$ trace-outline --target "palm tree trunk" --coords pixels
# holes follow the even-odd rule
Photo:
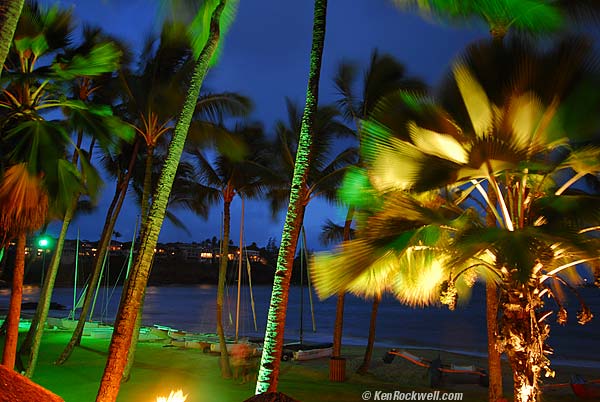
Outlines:
[[[223,232],[223,249],[220,262],[218,280],[216,307],[217,333],[219,338],[220,350],[220,362],[221,376],[228,379],[232,377],[232,373],[231,371],[225,338],[223,324],[223,315],[224,293],[225,284],[228,261],[228,251],[230,232],[230,208],[231,200],[227,199],[224,202],[224,208],[223,223],[224,227]]]
[[[341,351],[343,328],[344,301],[345,297],[345,291],[338,292],[336,307],[336,316],[334,326],[333,347],[332,358],[337,358],[341,357]],[[354,212],[354,208],[350,207],[347,214],[344,226],[343,237],[344,242],[350,240],[350,231]]]
[[[15,364],[16,358],[18,335],[22,298],[25,258],[26,234],[24,232],[19,235],[17,240],[15,264],[13,272],[12,287],[9,305],[9,309],[6,320],[7,320],[5,341],[2,359],[2,365],[12,370]]]
[[[1,73],[7,56],[9,52],[17,25],[25,0],[0,0],[0,75]]]
[[[540,378],[542,371],[551,372],[546,354],[545,342],[549,335],[550,328],[535,312],[543,307],[543,302],[539,296],[539,290],[533,284],[540,278],[535,278],[526,284],[514,286],[502,296],[502,314],[500,329],[500,338],[503,348],[506,353],[513,372],[514,390],[514,402],[538,402],[540,395]]]
[[[131,375],[131,371],[135,359],[135,355],[139,338],[139,333],[142,325],[143,307],[146,292],[144,288],[142,299],[140,305],[140,309],[138,315],[136,319],[132,336],[131,345],[128,352],[127,363],[124,370],[123,377],[122,381],[126,382],[129,381]]]
[[[333,348],[329,366],[329,379],[336,382],[345,381],[345,376],[346,360],[341,357],[341,353],[343,329],[343,324],[345,297],[345,291],[340,291],[337,296],[335,321],[334,325],[333,344]],[[344,226],[343,237],[343,241],[350,241],[350,231],[354,212],[354,208],[350,207],[347,214]]]
[[[152,183],[152,174],[153,162],[154,146],[147,146],[146,160],[145,165],[145,172],[144,176],[142,197],[141,206],[141,212],[142,230],[143,232],[143,227],[146,221],[146,217],[148,213],[150,196]]]
[[[277,391],[287,305],[294,255],[297,247],[298,237],[304,216],[306,184],[311,155],[312,141],[312,130],[314,123],[314,117],[318,103],[319,80],[325,36],[327,0],[315,0],[313,24],[313,34],[310,58],[310,68],[306,100],[291,187],[290,198],[282,235],[267,321],[264,345],[256,386],[256,394]]]
[[[381,295],[376,295],[373,301],[369,330],[368,341],[363,361],[357,370],[357,374],[367,374],[372,356],[375,337],[376,326],[376,322],[378,309],[381,299]]]
[[[29,353],[27,369],[25,375],[31,378],[35,370],[44,328],[48,315],[55,282],[61,259],[65,240],[68,228],[77,208],[77,203],[79,199],[79,194],[77,194],[72,203],[66,211],[58,238],[56,243],[55,250],[42,287],[34,317],[31,322],[31,326],[20,348],[20,353]],[[83,138],[83,131],[79,130],[77,137],[76,147],[80,149]],[[72,158],[72,162],[75,166],[78,161],[78,152],[74,151]],[[91,159],[93,148],[91,147],[88,154]]]
[[[486,315],[487,333],[488,365],[489,381],[488,398],[490,402],[495,402],[503,399],[503,388],[501,354],[498,349],[497,345],[498,327],[499,299],[497,285],[491,281],[486,281]]]
[[[145,169],[141,207],[141,226],[140,233],[142,232],[145,225],[149,207],[149,201],[151,192],[154,146],[148,146],[147,148]],[[132,338],[131,345],[129,349],[127,361],[123,375],[123,381],[126,382],[129,380],[135,358],[135,354],[139,337],[139,332],[142,326],[143,310],[146,289],[144,288],[139,310],[135,323]]]
[[[97,287],[105,255],[108,251],[108,247],[116,221],[125,198],[127,186],[122,183],[118,183],[115,194],[107,212],[103,229],[99,243],[98,252],[94,261],[94,267],[91,279],[88,285],[88,291],[85,296],[84,303],[82,307],[77,325],[68,344],[56,362],[57,365],[61,365],[69,358],[75,347],[79,345],[81,340],[85,324],[93,302],[94,294],[93,290]]]
[[[35,315],[26,338],[21,347],[21,352],[29,352],[29,357],[25,375],[31,378],[35,370],[40,346],[45,324],[48,314],[55,282],[61,258],[67,231],[75,211],[77,203],[77,198],[65,213],[60,233],[56,243],[56,247],[42,287]]]
[[[503,398],[503,388],[501,354],[497,348],[499,300],[497,287],[495,283],[491,281],[486,281],[486,317],[487,339],[488,361],[489,382],[488,393],[488,398],[490,402],[495,402]],[[486,211],[486,226],[491,227],[496,227],[496,219],[489,205]],[[491,205],[496,205],[496,194],[489,185],[487,193]]]
[[[167,205],[176,172],[181,156],[201,86],[208,70],[210,61],[219,41],[220,33],[219,20],[227,0],[221,0],[211,15],[209,36],[196,64],[182,111],[179,117],[155,194],[146,225],[142,233],[139,251],[132,269],[124,300],[120,307],[115,323],[107,361],[97,396],[95,402],[112,402],[116,401],[127,358],[128,350],[131,344],[133,329],[139,310],[144,289],[147,283],[148,276],[159,234],[164,218]]]

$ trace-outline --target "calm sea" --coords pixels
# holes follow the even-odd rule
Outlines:
[[[484,289],[479,286],[474,288],[470,301],[453,312],[441,307],[415,308],[404,306],[391,297],[384,297],[379,307],[376,336],[377,345],[387,347],[399,347],[406,346],[442,349],[485,355],[486,347],[484,298]],[[165,286],[148,288],[144,308],[143,321],[145,325],[159,324],[197,333],[215,332],[215,308],[216,286]],[[569,303],[570,317],[567,326],[552,325],[550,344],[556,351],[552,360],[600,368],[600,291],[596,288],[580,289],[581,294],[597,317],[585,326],[577,324],[575,315],[578,305],[574,301]],[[332,335],[335,316],[336,298],[320,301],[313,294],[314,327],[308,290],[293,286],[290,291],[285,337],[291,340],[299,340],[301,325],[304,340],[330,342]],[[248,286],[243,286],[241,292],[239,330],[241,335],[251,337],[263,337],[271,288],[267,286],[254,286],[251,297]],[[350,295],[346,297],[343,343],[349,345],[365,345],[367,339],[372,302]],[[110,322],[114,319],[120,296],[121,288],[99,288],[94,314],[94,318]],[[233,334],[235,325],[237,290],[233,285],[227,289],[225,308],[225,322],[228,333]],[[70,308],[73,303],[73,289],[57,288],[52,300]],[[37,302],[39,287],[25,287],[23,302]],[[10,290],[0,289],[0,309],[7,309]],[[51,311],[54,316],[67,315],[65,311]],[[256,330],[252,311],[252,299],[256,316]]]

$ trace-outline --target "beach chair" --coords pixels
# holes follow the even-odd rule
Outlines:
[[[488,375],[485,369],[472,365],[443,364],[439,357],[433,360],[429,360],[400,349],[390,349],[383,358],[384,363],[391,364],[395,357],[398,356],[416,365],[428,369],[428,374],[430,387],[436,388],[442,385],[446,382],[466,384],[478,384],[484,387],[489,386],[489,380]]]

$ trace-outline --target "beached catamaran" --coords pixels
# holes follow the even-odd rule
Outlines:
[[[95,290],[94,297],[88,320],[84,326],[83,336],[89,336],[93,338],[107,339],[111,337],[113,332],[113,327],[111,323],[106,322],[109,301],[112,299],[118,282],[122,275],[125,267],[125,277],[128,277],[133,261],[133,255],[137,230],[137,223],[126,263],[119,273],[117,280],[109,295],[108,292],[108,283],[106,283],[107,294],[105,296],[105,301],[106,305],[102,311],[100,320],[92,320],[98,296],[100,287],[108,261],[109,252],[107,251],[104,257],[99,280]],[[76,243],[73,292],[73,301],[72,306],[67,317],[47,317],[47,324],[59,329],[70,330],[74,330],[78,321],[77,310],[81,308],[87,292],[89,291],[88,283],[86,283],[78,297],[77,288],[79,280],[79,253],[80,237],[78,231]],[[160,333],[156,333],[149,328],[141,327],[139,340],[144,341],[158,340],[164,338]]]

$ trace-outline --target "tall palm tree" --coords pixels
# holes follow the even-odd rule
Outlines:
[[[184,29],[179,25],[167,22],[163,26],[157,47],[157,38],[148,38],[138,72],[133,72],[123,69],[120,79],[121,86],[114,89],[121,93],[121,103],[118,107],[120,116],[134,129],[141,140],[135,149],[135,153],[130,155],[134,170],[125,172],[122,183],[117,186],[114,200],[109,209],[99,244],[89,287],[94,288],[98,282],[116,220],[127,191],[130,177],[137,177],[136,172],[140,171],[136,161],[141,150],[144,160],[141,193],[141,207],[142,227],[145,223],[152,192],[152,171],[155,166],[155,152],[160,151],[172,135],[177,112],[185,97],[185,90],[181,84],[189,75],[194,62],[190,41]],[[221,94],[212,94],[208,93],[199,98],[194,112],[195,118],[204,117],[218,117],[228,112],[234,115],[247,113],[249,101],[240,95],[227,93]],[[93,302],[93,292],[88,292],[84,300],[78,323],[68,343],[56,363],[61,365],[69,358],[75,346],[80,344],[85,323]],[[124,374],[128,378],[136,348],[135,343],[129,350],[130,356],[129,363]],[[209,124],[200,121],[191,126],[197,130],[198,125],[206,131],[210,130]],[[141,313],[134,329],[136,342],[141,324]]]
[[[280,362],[283,344],[283,337],[291,271],[301,225],[303,217],[302,206],[305,196],[309,165],[311,160],[311,153],[313,129],[318,102],[319,79],[325,35],[327,0],[315,0],[310,61],[310,67],[306,100],[293,177],[288,208],[284,225],[268,315],[264,345],[256,387],[256,394],[268,392],[277,390]]]
[[[343,288],[362,293],[372,293],[374,289],[391,289],[402,301],[424,304],[440,301],[454,308],[459,287],[472,282],[478,276],[497,282],[501,291],[502,312],[497,347],[506,352],[513,371],[516,401],[538,401],[540,392],[539,377],[543,371],[551,375],[545,342],[549,332],[542,296],[547,293],[558,302],[559,322],[564,323],[567,316],[555,288],[578,276],[575,266],[598,259],[597,240],[589,234],[599,216],[593,206],[597,197],[567,190],[585,174],[597,172],[599,150],[590,146],[578,149],[575,142],[594,132],[578,116],[598,106],[598,97],[590,96],[588,77],[598,74],[589,60],[589,47],[580,41],[566,40],[545,54],[522,43],[513,44],[512,62],[524,75],[511,77],[513,86],[504,88],[504,96],[494,98],[486,94],[490,81],[479,81],[477,72],[464,60],[455,66],[453,84],[446,86],[461,99],[461,106],[454,101],[451,108],[444,108],[429,100],[402,93],[386,100],[379,112],[364,128],[370,143],[363,148],[371,167],[348,178],[347,194],[355,203],[372,205],[356,240],[344,244],[337,254],[318,256],[313,267],[316,286],[321,295],[329,295]],[[472,202],[478,193],[478,203],[488,204],[500,226],[490,228],[480,216],[482,209]],[[396,119],[390,112],[399,108],[398,104],[414,113],[409,119]],[[490,205],[484,186],[486,181],[497,196],[498,205]],[[584,304],[578,319],[583,324],[592,317]],[[560,173],[575,171],[570,180],[561,183]],[[577,216],[577,208],[584,207],[588,213]],[[567,150],[566,157],[557,152],[558,148]],[[392,277],[396,280],[380,281]]]
[[[26,375],[31,378],[35,369],[44,326],[39,324],[45,322],[48,315],[53,289],[61,258],[65,239],[69,225],[76,212],[79,202],[79,195],[76,195],[64,213],[60,232],[55,244],[53,256],[47,270],[40,294],[37,308],[28,333],[21,346],[20,353],[29,352]],[[70,131],[76,133],[75,147],[80,149],[85,135],[91,136],[90,146],[86,156],[91,159],[96,141],[106,150],[113,149],[133,139],[133,130],[112,115],[107,119],[91,119],[87,116],[70,115],[66,109]],[[82,102],[90,107],[99,107],[112,103],[114,99],[113,92],[108,88],[112,79],[112,72],[108,72],[97,77],[82,76],[73,81],[72,87],[70,92],[74,100]],[[104,34],[97,28],[84,27],[83,34],[84,40],[80,45],[67,50],[67,53],[80,53],[86,49],[102,43],[112,42],[112,39]],[[78,152],[72,152],[71,163],[76,166],[79,160]],[[127,140],[118,142],[113,140],[112,136]],[[123,45],[115,43],[120,49],[124,49]]]
[[[3,66],[11,46],[14,34],[25,0],[19,0],[15,1],[9,0],[1,0],[0,3],[0,75],[2,71]]]
[[[184,27],[174,23],[166,22],[163,27],[158,48],[153,38],[147,39],[140,74],[125,77],[123,84],[129,96],[125,106],[125,113],[138,134],[145,142],[145,167],[140,201],[142,227],[145,225],[147,214],[152,201],[152,176],[156,149],[172,135],[173,125],[179,106],[184,102],[185,90],[180,83],[190,77],[194,62],[190,41]],[[246,97],[233,93],[207,93],[199,98],[190,131],[192,131],[191,139],[217,137],[224,132],[215,125],[225,116],[244,116],[250,111],[250,101]],[[128,380],[133,362],[142,319],[143,301],[134,330],[134,335],[126,369],[124,373],[124,379]],[[171,214],[166,217],[175,218]]]
[[[43,113],[50,109],[61,110],[68,116],[68,129],[83,130],[93,129],[101,136],[105,145],[111,142],[109,131],[120,128],[118,120],[111,115],[110,108],[73,99],[65,99],[61,94],[61,86],[75,78],[89,78],[114,70],[118,64],[120,53],[115,46],[107,42],[91,44],[77,50],[68,48],[69,34],[73,28],[71,13],[56,9],[45,10],[32,3],[24,9],[14,37],[14,44],[8,57],[5,78],[7,84],[2,90],[0,102],[0,113],[2,127],[5,134],[1,139],[0,147],[3,151],[2,166],[24,165],[33,175],[43,177],[42,186],[47,193],[50,204],[46,206],[51,213],[50,217],[63,215],[77,193],[85,193],[94,196],[99,183],[98,176],[77,144],[73,144],[62,122],[44,120]],[[77,172],[77,160],[68,161],[65,155],[69,145],[74,149],[73,153],[78,155],[82,170]]]
[[[214,62],[213,57],[218,44],[222,29],[225,30],[227,23],[233,20],[235,9],[233,2],[228,4],[226,0],[205,2],[199,15],[206,11],[205,15],[210,15],[210,23],[205,17],[203,27],[206,39],[198,44],[197,60],[190,82],[190,86],[181,113],[178,118],[174,133],[152,205],[147,218],[147,222],[141,236],[140,248],[130,275],[127,288],[114,325],[115,329],[109,349],[109,354],[96,400],[100,402],[115,402],[126,362],[136,318],[140,308],[143,291],[147,284],[148,274],[159,234],[177,167],[183,150],[188,129],[190,125],[202,84],[210,65]]]
[[[260,173],[266,172],[266,144],[263,138],[262,128],[258,126],[246,126],[237,128],[232,134],[246,149],[246,156],[241,159],[220,154],[212,164],[208,158],[199,148],[192,148],[189,152],[196,161],[198,167],[199,187],[195,192],[198,196],[196,203],[201,204],[205,203],[212,204],[219,200],[223,200],[223,246],[220,258],[217,293],[216,308],[217,333],[219,337],[220,349],[220,364],[222,377],[227,378],[232,377],[223,325],[223,310],[225,283],[228,262],[230,231],[231,204],[237,194],[244,199],[260,197],[264,191],[265,185]]]
[[[339,94],[338,105],[347,120],[355,126],[355,136],[360,147],[361,142],[360,133],[361,121],[369,118],[377,103],[385,96],[400,89],[421,92],[425,91],[426,86],[422,81],[406,76],[405,67],[391,56],[387,55],[381,55],[375,50],[371,56],[369,65],[363,74],[363,80],[360,84],[362,88],[357,93],[358,70],[354,64],[348,63],[340,63],[334,81]],[[336,320],[334,326],[333,348],[332,359],[338,359],[341,354],[341,346],[343,322],[344,293],[340,293],[337,298],[336,313]],[[373,343],[369,341],[365,353],[365,364],[360,367],[361,372],[366,372],[372,351]],[[352,222],[354,213],[353,208],[349,207],[345,224],[349,228]],[[330,378],[334,377],[333,372],[334,366],[330,364]],[[374,339],[374,334],[370,334],[369,340]],[[356,165],[364,164],[360,159]],[[373,308],[372,312],[376,315],[377,309]],[[375,317],[371,317],[371,322],[375,323]],[[374,332],[374,324],[370,329]]]

